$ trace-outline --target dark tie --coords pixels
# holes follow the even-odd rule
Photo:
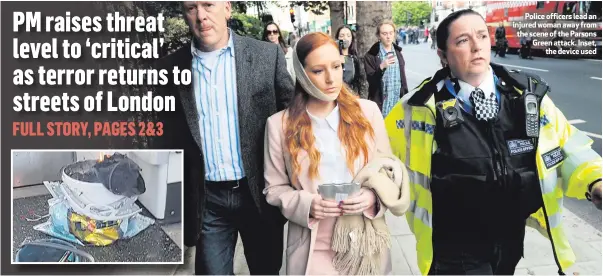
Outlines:
[[[490,120],[496,117],[498,110],[498,105],[494,93],[491,93],[489,97],[486,97],[484,91],[477,87],[471,94],[471,98],[474,106],[474,111],[476,119],[486,121]]]

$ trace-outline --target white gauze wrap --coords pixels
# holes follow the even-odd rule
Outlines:
[[[302,64],[301,63],[298,57],[296,49],[298,44],[293,47],[293,65],[297,81],[306,92],[315,98],[324,101],[335,101],[338,95],[329,96],[324,93],[313,84],[307,75]]]

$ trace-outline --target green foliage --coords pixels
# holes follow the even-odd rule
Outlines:
[[[167,2],[159,1],[147,1],[143,2],[135,2],[140,6],[144,6],[146,9],[154,11],[154,13],[162,13],[166,17],[171,17],[182,16],[182,11],[183,7],[181,2],[177,2],[171,1]]]
[[[263,25],[259,19],[244,14],[234,13],[233,12],[231,22],[229,22],[230,28],[238,34],[244,36],[252,37],[261,40],[262,30],[263,32]]]
[[[303,6],[305,11],[310,11],[317,15],[322,15],[327,11],[329,7],[328,5],[328,1],[290,1],[290,7],[299,6]]]
[[[231,3],[232,9],[234,13],[241,13],[245,14],[249,8],[248,6],[248,2],[246,1],[232,1]]]
[[[423,20],[428,20],[432,11],[431,5],[427,2],[409,1],[397,1],[393,3],[393,10],[392,14],[394,23],[398,26],[403,26],[408,24],[417,26],[420,25]],[[406,17],[409,13],[411,15],[410,19]]]
[[[167,52],[169,53],[174,51],[180,48],[186,44],[190,41],[189,28],[187,24],[183,18],[179,17],[168,17],[165,21],[164,25],[165,31],[163,35],[166,42]]]

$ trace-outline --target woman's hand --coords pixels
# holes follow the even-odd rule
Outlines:
[[[376,195],[370,190],[366,188],[361,188],[360,192],[356,195],[343,201],[342,200],[341,208],[345,214],[360,214],[371,207],[376,203]]]
[[[321,199],[323,198],[318,194],[313,200],[311,206],[310,212],[310,216],[315,219],[321,220],[330,217],[336,217],[341,216],[342,212],[338,205],[335,201]]]

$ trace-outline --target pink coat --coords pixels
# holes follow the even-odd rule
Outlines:
[[[265,137],[264,168],[264,174],[266,185],[264,192],[268,203],[281,209],[282,213],[289,221],[286,251],[286,274],[291,275],[305,275],[311,263],[319,222],[309,217],[311,203],[317,192],[318,183],[309,179],[308,175],[309,163],[308,153],[301,149],[298,158],[300,165],[300,175],[295,179],[288,179],[292,172],[291,156],[286,148],[284,136],[283,121],[285,110],[271,116],[267,121]],[[391,154],[391,149],[381,111],[374,102],[362,99],[358,99],[362,111],[374,129],[375,135],[374,141],[367,135],[369,157],[370,161],[377,152]],[[383,253],[384,275],[391,272],[390,252]],[[381,208],[375,217],[383,216],[386,208]],[[361,168],[357,165],[355,172],[359,172]]]

